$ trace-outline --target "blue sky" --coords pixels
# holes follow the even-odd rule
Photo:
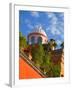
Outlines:
[[[21,31],[23,35],[27,37],[28,34],[33,31],[35,27],[39,26],[43,26],[42,27],[45,31],[48,37],[48,40],[53,39],[51,38],[55,39],[58,45],[59,48],[59,46],[64,40],[64,13],[62,12],[47,12],[33,11],[26,11],[20,10],[19,13],[19,27],[20,33]]]

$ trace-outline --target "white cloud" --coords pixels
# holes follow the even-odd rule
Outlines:
[[[25,22],[30,29],[33,29],[34,28],[33,25],[32,25],[30,20],[26,19],[25,18]]]
[[[50,29],[50,27],[47,27],[46,29],[47,33]]]
[[[49,18],[53,18],[55,16],[54,13],[50,12],[46,13],[48,17]]]
[[[62,41],[60,40],[56,40],[57,44],[57,45],[61,45]]]
[[[29,24],[27,26],[31,29],[35,28],[32,26],[34,25]]]
[[[50,30],[49,31],[53,34],[51,35],[61,35],[63,32],[63,27],[64,23],[61,21],[59,21],[57,17],[54,13],[50,12],[48,13],[46,13],[48,17],[49,21],[50,19],[50,24],[47,28],[46,31]],[[63,14],[60,14],[60,17],[63,17]]]
[[[25,19],[25,22],[26,24],[31,23],[28,19]]]
[[[64,40],[64,34],[61,34],[61,39]]]
[[[54,13],[50,12],[48,13],[47,14],[47,15],[50,20],[50,25],[48,29],[46,30],[50,29],[51,33],[54,35],[59,35],[60,33],[57,29],[56,25],[57,27],[57,18]]]
[[[60,13],[59,16],[60,18],[64,18],[64,13]]]
[[[36,11],[32,11],[31,14],[33,17],[37,17],[38,18],[39,17],[39,13]]]
[[[59,29],[61,33],[64,33],[64,22],[63,21],[58,21],[57,24],[58,31]]]
[[[57,28],[52,26],[51,33],[54,35],[60,35],[61,33]]]
[[[48,18],[52,18],[56,16],[55,15],[53,12],[47,12],[49,13],[45,13],[47,14]],[[64,13],[60,13],[57,15],[61,18],[64,18]]]

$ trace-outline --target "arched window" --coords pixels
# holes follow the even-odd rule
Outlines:
[[[38,37],[38,44],[42,43],[42,38],[40,37]]]
[[[31,38],[31,44],[34,44],[35,42],[35,37],[33,35]]]

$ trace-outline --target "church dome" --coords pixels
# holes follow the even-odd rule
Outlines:
[[[36,27],[33,32],[39,33],[42,34],[47,37],[46,33],[45,32],[42,28],[41,25],[40,27]]]
[[[42,28],[41,26],[39,27],[34,28],[34,29],[30,34],[29,32],[28,39],[29,44],[34,44],[38,43],[47,44],[48,42],[48,38],[45,32]]]

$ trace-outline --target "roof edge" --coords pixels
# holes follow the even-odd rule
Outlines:
[[[26,55],[22,52],[21,51],[19,55],[22,59],[23,58],[24,61],[28,63],[27,64],[31,66],[34,70],[44,78],[48,77],[36,66],[34,64],[27,56],[28,55]],[[25,58],[25,59],[24,60],[24,58]]]

